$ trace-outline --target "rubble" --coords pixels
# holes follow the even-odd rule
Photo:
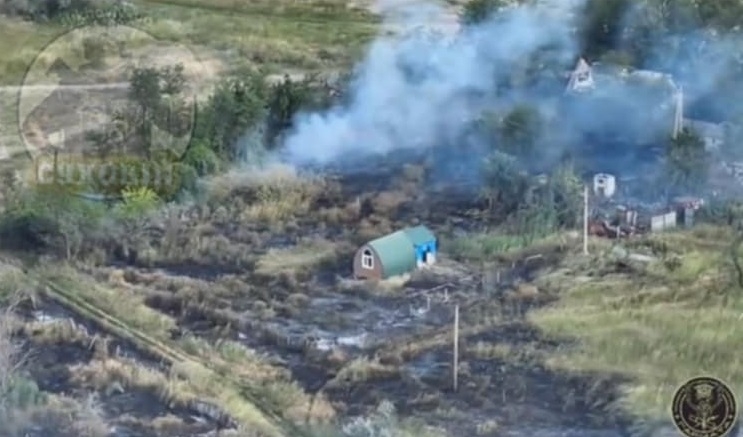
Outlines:
[[[695,212],[704,206],[704,198],[689,196],[677,197],[668,202],[647,202],[627,196],[617,195],[616,177],[610,174],[600,173],[593,177],[594,195],[589,201],[589,214],[588,231],[589,235],[607,238],[625,238],[649,232],[655,232],[682,226],[687,227],[693,226]]]

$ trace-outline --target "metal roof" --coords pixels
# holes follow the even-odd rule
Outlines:
[[[384,278],[400,275],[411,271],[416,268],[416,259],[415,246],[421,244],[436,240],[435,236],[429,229],[424,226],[410,227],[376,239],[367,244],[373,248],[382,264],[382,274]]]
[[[403,229],[403,232],[405,232],[412,242],[414,246],[416,246],[430,242],[436,240],[436,238],[432,231],[431,231],[426,227],[421,225],[415,227]]]

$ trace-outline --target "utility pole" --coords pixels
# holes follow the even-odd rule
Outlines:
[[[589,193],[587,185],[584,187],[583,204],[583,254],[588,256],[588,201]]]
[[[456,393],[458,386],[458,366],[459,344],[459,306],[458,303],[455,307],[454,318],[454,325],[453,330],[454,334],[453,343],[453,389]]]

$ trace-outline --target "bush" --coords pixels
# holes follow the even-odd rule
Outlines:
[[[7,386],[3,388],[3,392],[0,395],[3,399],[2,404],[7,408],[16,408],[23,409],[42,404],[45,400],[44,393],[40,391],[38,385],[32,380],[18,376],[14,376],[9,379]]]
[[[65,256],[69,260],[90,247],[93,241],[97,238],[107,209],[104,204],[85,200],[67,187],[46,185],[34,187],[21,193],[9,204],[0,220],[0,239],[5,248],[28,251],[45,250],[52,254]]]
[[[471,0],[465,4],[462,20],[465,25],[475,25],[481,23],[490,19],[495,12],[507,5],[508,2],[504,0]]]
[[[143,17],[142,13],[138,11],[134,5],[121,1],[109,1],[95,2],[91,0],[43,0],[39,1],[29,0],[0,0],[0,12],[12,16],[18,16],[29,20],[41,22],[56,21],[69,26],[98,25],[119,25],[129,23]]]
[[[151,211],[158,205],[160,200],[156,193],[152,189],[145,187],[140,187],[136,188],[126,189],[122,192],[122,202],[119,207],[122,213],[126,216],[141,216]]]
[[[187,150],[182,163],[189,166],[195,170],[198,176],[205,176],[213,174],[219,171],[222,166],[219,156],[203,141],[198,141]]]

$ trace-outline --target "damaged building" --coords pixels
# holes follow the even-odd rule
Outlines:
[[[593,188],[591,197],[588,229],[590,234],[603,237],[620,238],[650,232],[657,232],[682,227],[687,228],[693,226],[696,212],[704,206],[704,199],[688,196],[674,198],[670,203],[654,203],[642,202],[634,199],[615,196],[617,189],[617,180],[613,175],[602,173],[593,176]]]
[[[685,101],[683,87],[669,74],[648,70],[634,69],[598,63],[590,64],[581,57],[569,75],[561,111],[573,126],[589,138],[602,137],[603,142],[616,142],[622,144],[649,145],[658,144],[670,135],[675,138],[684,128],[693,130],[703,139],[709,150],[716,150],[724,143],[726,124],[694,119],[685,116]]]

